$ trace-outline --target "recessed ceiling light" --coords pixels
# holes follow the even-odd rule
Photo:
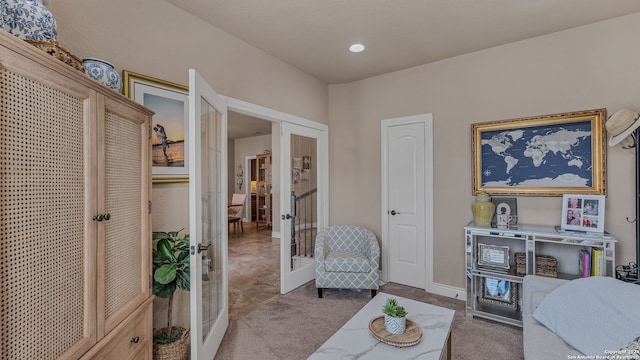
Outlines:
[[[356,53],[362,52],[365,48],[365,46],[361,44],[354,44],[350,46],[349,49],[351,52]]]

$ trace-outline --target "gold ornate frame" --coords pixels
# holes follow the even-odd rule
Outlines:
[[[604,125],[606,118],[606,109],[589,110],[540,116],[472,124],[473,191],[474,195],[481,191],[498,196],[561,196],[566,193],[602,195],[606,194],[605,184],[606,180],[606,149],[605,142],[606,132]],[[568,124],[578,124],[581,123],[589,123],[591,142],[591,186],[578,187],[564,186],[558,182],[558,186],[545,187],[535,186],[485,186],[483,180],[483,175],[486,171],[483,161],[482,143],[484,134],[488,132],[506,131],[516,131],[535,127],[552,129],[561,127]]]
[[[159,79],[149,76],[125,70],[123,72],[123,91],[124,95],[137,102],[145,106],[144,99],[140,98],[136,86],[147,87],[158,92],[160,97],[164,95],[171,97],[175,95],[182,96],[188,99],[188,87],[186,86]],[[185,116],[183,125],[185,139],[183,144],[184,152],[184,165],[179,169],[171,169],[171,171],[166,171],[161,167],[153,166],[153,183],[188,182],[188,166],[187,162],[188,158],[188,143],[187,134],[188,116]],[[188,107],[188,100],[186,106]]]

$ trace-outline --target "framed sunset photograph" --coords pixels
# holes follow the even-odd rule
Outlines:
[[[148,76],[131,72],[123,70],[124,95],[154,111],[151,135],[152,155],[153,182],[188,182],[188,87]]]

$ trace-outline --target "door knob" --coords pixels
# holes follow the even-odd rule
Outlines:
[[[390,214],[393,216],[395,216],[397,213],[398,215],[401,213],[394,211],[396,210],[391,210]]]
[[[287,215],[282,215],[281,218],[283,220],[287,220],[292,218],[293,217],[289,214],[285,214]]]
[[[197,247],[197,252],[198,254],[204,251],[206,251],[211,244],[205,246],[200,243],[199,243]],[[194,250],[195,250],[193,246],[191,246],[191,254],[194,255]]]

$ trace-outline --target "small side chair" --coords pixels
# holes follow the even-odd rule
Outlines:
[[[370,289],[372,298],[376,295],[379,285],[379,274],[378,270],[379,264],[380,250],[377,238],[374,233],[367,229],[351,225],[338,225],[324,228],[317,233],[314,252],[316,265],[316,284],[319,299],[323,297],[323,289],[330,288],[343,288]]]

